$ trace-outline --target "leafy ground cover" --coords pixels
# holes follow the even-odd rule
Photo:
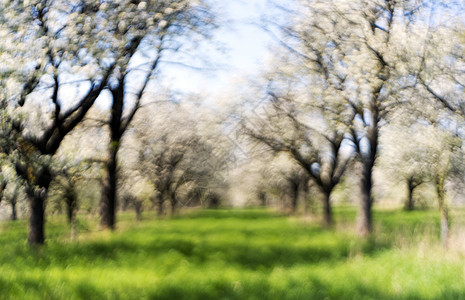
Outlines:
[[[352,208],[340,208],[335,210],[338,224],[334,230],[323,229],[314,222],[300,217],[288,217],[261,209],[196,211],[170,219],[157,219],[150,215],[140,223],[132,222],[132,215],[122,215],[116,233],[98,231],[95,218],[80,216],[80,238],[76,241],[69,241],[69,228],[61,217],[50,218],[47,227],[48,244],[42,248],[32,249],[26,245],[26,225],[24,221],[0,223],[0,299],[37,299],[456,299],[465,298],[464,261],[459,230],[452,235],[450,250],[446,251],[440,246],[438,213],[434,211],[419,211],[408,213],[400,211],[376,211],[376,232],[372,238],[365,240],[355,237],[353,227],[355,212]],[[465,214],[459,211],[453,217],[455,228],[461,228],[460,218]]]

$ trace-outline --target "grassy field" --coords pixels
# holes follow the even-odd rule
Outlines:
[[[375,212],[376,232],[373,238],[362,240],[355,237],[353,227],[355,213],[354,209],[340,208],[336,210],[337,230],[325,230],[306,218],[281,216],[261,209],[238,210],[195,211],[172,219],[158,220],[150,216],[141,223],[133,223],[131,214],[121,216],[118,231],[114,233],[96,231],[96,220],[80,217],[80,238],[74,242],[69,241],[69,229],[61,217],[51,218],[47,225],[48,244],[40,249],[30,249],[26,243],[26,225],[25,221],[0,223],[0,299],[465,299],[464,253],[459,230],[452,236],[450,250],[445,252],[439,242],[438,213],[434,211],[403,212],[399,211],[379,211]],[[465,213],[456,213],[453,220],[454,229],[464,226],[457,220],[464,219]]]

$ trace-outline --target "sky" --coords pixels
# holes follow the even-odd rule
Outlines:
[[[191,53],[194,59],[200,57],[216,64],[216,70],[208,66],[201,70],[197,70],[175,65],[164,65],[165,84],[171,87],[185,92],[200,93],[214,93],[227,87],[237,76],[249,75],[257,71],[264,62],[269,52],[268,45],[271,41],[270,37],[256,24],[260,22],[261,13],[268,9],[267,0],[232,0],[223,2],[216,7],[222,15],[220,18],[221,26],[215,33],[211,41],[206,41]],[[213,50],[219,46],[223,51]]]

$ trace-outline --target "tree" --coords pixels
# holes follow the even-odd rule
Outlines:
[[[149,202],[153,201],[153,185],[145,177],[141,176],[139,169],[137,154],[129,151],[123,147],[120,153],[133,155],[136,158],[131,161],[127,160],[122,161],[120,166],[119,173],[120,183],[118,192],[121,198],[121,207],[123,211],[129,208],[133,208],[135,213],[135,221],[142,221],[142,213]]]
[[[7,180],[3,174],[1,174],[0,177],[0,203],[3,200],[6,188],[7,188],[8,181]]]
[[[292,170],[286,174],[287,173],[281,174],[285,182],[283,189],[287,191],[287,195],[289,195],[290,200],[290,206],[292,213],[296,213],[298,208],[298,204],[300,196],[305,193],[306,190],[308,190],[309,179],[308,176],[300,166],[299,168]]]
[[[434,186],[441,223],[441,237],[443,244],[447,247],[449,232],[449,211],[448,198],[452,198],[451,192],[463,188],[465,170],[464,161],[463,140],[452,131],[450,124],[446,127],[441,126],[439,122],[435,121],[430,124],[423,122],[412,124],[407,128],[403,126],[392,128],[390,134],[385,135],[386,139],[382,145],[386,152],[380,161],[382,165],[390,164],[390,174],[397,182],[401,181],[409,183],[412,177],[417,180],[420,184],[427,183]],[[406,209],[413,208],[413,192],[416,186],[407,185],[407,196]]]
[[[5,1],[0,8],[2,12],[0,34],[2,38],[3,66],[2,73],[4,95],[13,106],[18,105],[24,109],[15,109],[29,116],[20,123],[18,117],[13,124],[18,133],[16,152],[21,158],[16,168],[19,175],[25,179],[31,207],[29,242],[33,244],[43,244],[44,202],[53,175],[50,170],[51,157],[55,154],[65,136],[82,121],[87,112],[106,87],[114,99],[112,124],[114,140],[119,140],[136,110],[131,110],[123,121],[123,97],[130,93],[125,85],[136,78],[127,75],[128,70],[143,69],[142,88],[138,90],[135,107],[137,107],[148,80],[159,61],[160,51],[152,51],[160,46],[166,49],[176,48],[176,44],[166,36],[180,35],[208,23],[210,15],[203,4],[186,1],[99,1],[85,0],[69,2],[42,0],[26,1]],[[48,119],[36,120],[25,111],[36,111],[40,108],[49,112]],[[138,67],[130,64],[139,62],[143,64],[149,61],[149,69],[144,69],[144,65]],[[40,96],[43,105],[38,107],[37,101],[29,101]],[[111,172],[117,167],[110,162],[107,169]],[[139,51],[144,47],[154,46],[153,50]],[[107,219],[111,228],[112,219],[111,213]],[[155,59],[144,59],[144,54],[152,58],[155,54]],[[75,93],[69,93],[74,87]],[[139,60],[133,59],[137,54]]]
[[[157,106],[157,111],[153,110],[153,106],[144,107],[136,118],[131,130],[127,137],[127,142],[123,149],[127,159],[121,163],[126,177],[138,178],[139,181],[148,181],[154,187],[153,200],[159,215],[164,214],[165,204],[169,204],[171,214],[175,213],[178,208],[189,204],[202,204],[203,200],[223,198],[225,187],[225,178],[222,173],[226,168],[228,160],[228,147],[221,143],[225,139],[218,130],[217,124],[211,122],[209,115],[188,98],[180,102],[174,102],[167,100]]]
[[[332,213],[330,200],[331,194],[336,186],[340,181],[351,158],[343,153],[342,142],[345,134],[343,116],[338,119],[330,119],[326,113],[326,108],[319,106],[312,100],[313,94],[308,95],[302,100],[291,93],[279,95],[273,91],[268,93],[269,101],[263,108],[263,113],[254,118],[244,118],[243,131],[251,139],[268,146],[274,153],[285,152],[303,168],[319,188],[323,195],[323,215],[324,223],[328,226],[332,224]],[[323,130],[318,130],[317,123],[323,126]]]
[[[17,184],[16,183],[12,192],[11,190],[10,194],[6,195],[7,201],[8,202],[10,203],[11,209],[11,219],[12,221],[16,221],[18,218],[17,207],[18,199],[20,192],[21,186]]]
[[[102,28],[108,51],[117,58],[115,62],[115,69],[108,83],[111,100],[111,112],[108,124],[110,129],[110,140],[108,146],[108,155],[105,167],[101,204],[101,226],[113,230],[115,226],[115,218],[117,194],[117,155],[120,148],[122,138],[140,106],[143,97],[146,93],[153,75],[158,71],[161,59],[165,52],[176,52],[186,43],[186,37],[195,33],[206,35],[209,29],[213,26],[212,17],[206,4],[202,1],[181,0],[169,1],[127,1],[123,3],[119,1],[109,1],[103,10],[100,6],[100,17],[94,20],[98,24],[104,21],[106,25]]]
[[[463,182],[464,167],[463,163],[464,159],[464,153],[462,147],[462,140],[446,131],[437,128],[433,133],[435,137],[430,141],[431,149],[431,160],[432,168],[434,171],[433,178],[438,202],[438,206],[441,216],[441,237],[444,247],[447,248],[449,236],[449,217],[448,206],[446,196],[447,188],[446,183],[449,181],[455,181],[454,186],[459,182]]]
[[[263,206],[275,206],[286,212],[294,214],[298,211],[300,204],[307,200],[309,183],[310,178],[304,169],[290,157],[285,153],[275,153],[260,145],[261,147],[255,147],[254,151],[250,151],[250,156],[243,163],[243,170],[240,170],[240,175],[242,182],[233,184],[233,186],[239,185],[244,189],[250,191],[248,196],[252,204],[257,205],[256,201]]]
[[[43,244],[45,240],[44,227],[44,211],[48,188],[53,177],[50,167],[52,157],[57,151],[64,138],[79,124],[102,91],[114,69],[115,58],[106,56],[98,33],[100,28],[88,20],[96,19],[98,9],[95,1],[75,1],[71,2],[42,0],[22,1],[11,1],[7,0],[0,5],[0,29],[2,56],[2,94],[14,132],[15,140],[8,149],[3,149],[15,162],[15,169],[24,182],[30,205],[29,231],[28,240],[31,245]]]
[[[245,205],[249,204],[256,205],[261,205],[267,207],[273,207],[275,204],[275,197],[279,179],[277,178],[280,170],[282,170],[280,166],[275,168],[276,162],[275,155],[266,149],[252,151],[246,147],[243,142],[235,146],[248,155],[231,166],[231,170],[227,180],[232,188],[229,192],[233,200],[236,205]]]
[[[381,142],[381,147],[384,149],[383,156],[380,157],[379,166],[389,178],[397,185],[406,185],[407,188],[406,199],[404,203],[404,210],[411,211],[415,209],[415,192],[418,187],[430,181],[433,177],[431,162],[431,145],[428,145],[427,140],[434,139],[429,130],[426,129],[425,123],[418,122],[414,123],[407,120],[407,124],[392,123],[386,127],[384,134],[384,138]],[[404,120],[409,116],[401,118]]]
[[[7,163],[2,166],[3,180],[1,183],[3,188],[2,195],[7,203],[11,206],[11,213],[10,217],[13,222],[18,219],[17,205],[21,195],[23,188],[20,181],[17,177],[11,165]]]
[[[426,101],[433,99],[436,107],[444,109],[448,112],[461,118],[465,117],[465,107],[463,99],[463,90],[465,86],[465,74],[463,71],[464,58],[463,53],[465,48],[464,27],[461,14],[464,10],[465,6],[462,1],[429,1],[430,14],[425,34],[422,39],[422,50],[420,53],[420,62],[416,64],[416,68],[412,72],[418,82],[418,87],[424,97],[423,103],[429,105]]]
[[[292,22],[286,26],[280,27],[278,36],[282,44],[293,53],[300,64],[308,73],[320,75],[321,80],[309,81],[314,86],[323,85],[329,94],[333,95],[333,100],[345,106],[347,115],[353,116],[349,139],[356,151],[361,167],[361,196],[358,229],[359,234],[366,235],[372,231],[372,207],[374,200],[372,193],[373,183],[373,172],[379,153],[379,142],[382,126],[388,122],[390,115],[400,103],[404,102],[403,90],[414,84],[410,78],[407,47],[399,47],[413,36],[412,42],[418,40],[417,27],[421,27],[423,21],[417,1],[390,1],[386,0],[374,1],[330,1],[309,0],[299,2],[293,14]],[[414,43],[412,53],[418,50],[418,44]]]
[[[66,214],[68,222],[71,227],[71,239],[75,240],[77,236],[77,222],[76,215],[79,208],[78,185],[81,184],[87,180],[86,172],[91,168],[91,163],[87,161],[83,161],[67,159],[62,159],[60,162],[54,177],[55,191],[57,197],[59,197],[58,201],[65,203]]]

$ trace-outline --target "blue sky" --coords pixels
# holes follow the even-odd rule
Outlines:
[[[262,14],[270,11],[270,0],[235,0],[223,1],[213,0],[214,4],[213,9],[219,11],[219,28],[214,31],[214,35],[211,40],[204,40],[196,47],[191,50],[187,44],[185,53],[180,52],[173,55],[168,55],[163,59],[173,62],[181,62],[202,68],[196,69],[171,63],[160,64],[159,75],[149,86],[147,92],[155,95],[162,89],[168,88],[168,90],[175,92],[199,94],[210,103],[225,91],[230,91],[237,79],[249,77],[260,71],[269,54],[269,46],[272,40],[268,34],[257,25],[261,20]],[[103,93],[97,102],[100,108],[108,109],[110,101],[107,94]],[[221,47],[221,51],[216,49]]]
[[[207,68],[201,71],[173,65],[164,65],[164,73],[167,77],[165,83],[173,88],[187,92],[201,93],[204,92],[212,92],[227,87],[236,76],[247,75],[257,71],[264,61],[267,56],[270,39],[268,35],[256,25],[260,20],[261,14],[268,9],[267,0],[255,0],[251,1],[243,0],[234,0],[230,1],[225,1],[217,6],[222,15],[221,18],[225,25],[216,31],[212,41],[204,43],[191,54],[195,57],[201,57],[211,62],[218,66],[217,70]],[[223,45],[224,51],[218,51],[212,50],[217,42]]]

